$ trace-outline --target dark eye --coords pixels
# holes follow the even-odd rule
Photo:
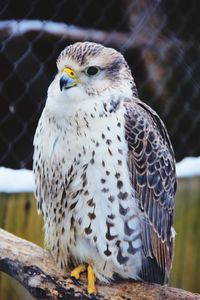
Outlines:
[[[88,67],[85,71],[87,75],[91,76],[96,75],[100,72],[100,68],[95,66],[90,66],[92,67]]]

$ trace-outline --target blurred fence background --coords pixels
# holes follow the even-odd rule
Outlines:
[[[200,0],[94,0],[42,0],[20,0],[16,1],[8,0],[0,0],[0,166],[15,168],[32,168],[33,138],[39,117],[44,106],[46,98],[47,88],[56,73],[56,59],[62,49],[73,42],[90,40],[113,47],[122,52],[129,64],[136,82],[140,98],[156,110],[166,124],[174,148],[177,161],[186,156],[200,156],[200,20],[199,16],[200,6]],[[199,217],[200,201],[200,178],[179,181],[176,203],[175,227],[177,231],[174,265],[171,280],[172,285],[193,291],[200,292],[200,221]],[[18,235],[42,245],[42,220],[37,218],[34,200],[32,194],[6,195],[0,194],[0,226]],[[4,300],[33,299],[11,281],[1,274],[0,279],[0,299]]]
[[[75,0],[71,1],[67,0],[54,1],[24,0],[13,1],[9,0],[1,0],[0,5],[0,143],[0,165],[15,168],[32,168],[32,143],[34,132],[46,98],[47,88],[56,72],[56,66],[55,61],[61,50],[72,42],[89,40],[102,43],[107,46],[114,47],[123,53],[129,63],[136,82],[140,98],[152,106],[160,115],[166,124],[174,147],[177,160],[190,155],[200,155],[200,141],[199,137],[200,121],[200,52],[199,45],[200,35],[199,16],[200,4],[198,0],[160,0]]]

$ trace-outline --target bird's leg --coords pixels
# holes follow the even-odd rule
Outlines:
[[[74,283],[78,285],[80,285],[79,281],[78,281],[80,277],[80,274],[84,272],[86,269],[86,268],[85,264],[80,264],[80,265],[76,267],[76,268],[71,271],[70,276]]]
[[[87,269],[88,275],[88,294],[91,295],[96,295],[95,279],[95,275],[91,265],[88,265]]]

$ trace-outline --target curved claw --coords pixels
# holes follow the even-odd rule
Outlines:
[[[96,296],[94,296],[96,295],[92,293],[91,295],[90,293],[90,298],[93,300],[97,300]]]
[[[70,276],[70,278],[76,286],[82,286],[82,284],[78,279],[73,276]]]

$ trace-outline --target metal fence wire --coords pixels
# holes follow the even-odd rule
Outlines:
[[[136,82],[140,98],[156,110],[166,124],[174,147],[177,160],[189,155],[200,155],[200,141],[199,137],[200,123],[200,46],[200,27],[199,20],[200,2],[196,0],[164,0],[160,1],[154,0],[62,0],[58,1],[50,0],[25,0],[12,1],[8,0],[1,0],[0,5],[0,165],[15,168],[32,168],[33,137],[41,111],[45,104],[47,88],[56,72],[56,59],[62,49],[73,42],[91,40],[113,47],[122,52],[129,64]]]

